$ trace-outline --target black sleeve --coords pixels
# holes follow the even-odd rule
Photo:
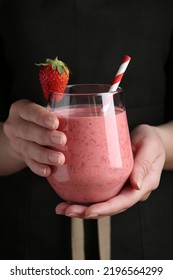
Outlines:
[[[166,120],[168,121],[173,120],[173,35],[172,38],[170,46],[170,52],[167,63],[165,68],[166,72],[166,89],[165,112]]]
[[[4,122],[8,116],[9,109],[10,105],[10,95],[9,97],[10,91],[10,85],[9,81],[11,80],[11,75],[6,63],[5,62],[3,44],[1,37],[0,39],[0,65],[1,69],[0,80],[0,122]]]

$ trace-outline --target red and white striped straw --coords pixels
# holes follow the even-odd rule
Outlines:
[[[117,73],[114,78],[112,84],[112,85],[109,90],[110,93],[115,93],[121,81],[124,74],[131,59],[131,57],[127,55],[126,54],[123,58],[123,59]],[[108,97],[108,96],[104,99],[103,97],[103,104],[101,108],[102,113],[103,112],[107,111],[108,107],[109,107],[112,99],[112,94]]]
[[[123,58],[123,59],[116,75],[113,80],[112,85],[109,90],[109,92],[115,92],[117,89],[121,81],[124,74],[129,63],[131,59],[131,57],[127,55],[126,54]]]

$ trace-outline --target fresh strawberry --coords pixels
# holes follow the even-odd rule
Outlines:
[[[61,99],[68,83],[69,79],[69,75],[70,71],[67,65],[56,57],[57,58],[53,59],[47,58],[45,63],[40,63],[35,65],[40,66],[39,73],[39,78],[40,82],[44,95],[45,99],[48,100],[50,92],[54,92],[59,93],[61,94],[60,99]]]

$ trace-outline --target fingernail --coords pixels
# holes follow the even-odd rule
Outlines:
[[[56,154],[52,154],[48,155],[48,158],[51,163],[56,163],[61,165],[62,163],[61,156],[60,156]]]
[[[136,184],[139,189],[143,188],[142,187],[143,179],[142,181],[141,175],[137,175],[136,178]]]
[[[46,176],[47,172],[47,168],[45,167],[41,168],[40,167],[40,172],[42,176]]]
[[[55,209],[55,213],[59,215],[63,215],[64,214],[64,210],[60,209]]]
[[[52,132],[50,136],[52,143],[62,145],[63,144],[63,140],[61,136],[56,134],[58,133],[56,132]]]
[[[88,215],[84,217],[87,219],[94,219],[98,218],[99,215],[95,213],[91,214]]]
[[[64,215],[68,217],[74,218],[79,216],[79,214],[75,213],[69,213],[67,214]]]
[[[47,126],[51,129],[56,129],[57,127],[57,123],[56,123],[54,118],[50,117],[49,117],[47,118],[46,118],[45,122]]]

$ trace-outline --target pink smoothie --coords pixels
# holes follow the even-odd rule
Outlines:
[[[48,178],[48,181],[56,192],[63,200],[85,204],[86,203],[95,203],[107,200],[118,194],[121,189],[128,178],[131,172],[133,165],[133,159],[126,114],[124,110],[118,108],[112,112],[100,113],[99,111],[96,116],[94,109],[90,110],[86,107],[81,108],[75,108],[68,110],[60,110],[56,112],[60,122],[60,126],[59,130],[63,131],[67,136],[67,145],[61,150],[65,154],[66,160],[65,164],[60,167],[55,167],[52,173]]]

